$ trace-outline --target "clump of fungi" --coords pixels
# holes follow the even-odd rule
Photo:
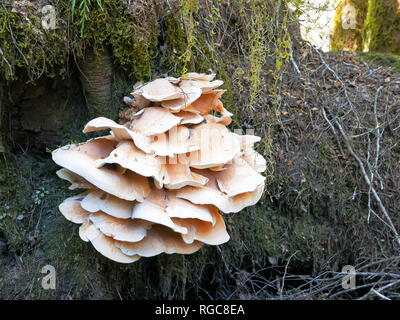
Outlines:
[[[263,193],[265,179],[260,173],[266,169],[265,159],[252,148],[261,139],[253,135],[239,135],[227,129],[233,115],[224,108],[219,98],[225,91],[216,88],[222,85],[222,81],[214,80],[215,74],[208,75],[189,72],[184,78],[161,78],[135,88],[131,98],[125,97],[123,101],[132,107],[121,113],[120,124],[103,117],[91,120],[84,128],[84,133],[110,129],[110,134],[89,140],[83,143],[64,146],[52,152],[53,161],[64,168],[57,171],[57,175],[71,183],[70,189],[86,189],[86,191],[63,201],[58,208],[67,220],[80,224],[79,233],[82,240],[91,242],[95,249],[108,258],[121,263],[132,263],[143,257],[149,257],[164,253],[192,254],[205,244],[217,245],[227,242],[229,238],[223,218],[219,212],[230,213],[237,212],[256,203]]]

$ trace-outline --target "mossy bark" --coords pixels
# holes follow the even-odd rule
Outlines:
[[[398,0],[341,0],[338,5],[336,10],[334,28],[331,40],[331,50],[336,51],[340,50],[363,51],[373,51],[400,54],[400,4]],[[355,29],[342,20],[346,15],[349,5],[355,8]]]
[[[90,51],[86,54],[84,62],[80,66],[81,75],[80,76],[86,99],[88,110],[91,118],[100,116],[104,116],[106,117],[110,115],[110,110],[109,106],[111,98],[112,82],[112,58],[110,53],[106,47],[104,49],[97,52]]]
[[[363,30],[363,45],[364,51],[374,51],[390,53],[400,54],[400,3],[396,0],[368,0],[368,12]]]
[[[367,14],[368,1],[364,0],[342,0],[336,8],[334,22],[334,27],[331,40],[331,50],[336,51],[344,50],[361,51],[363,43],[362,35],[362,31]],[[352,17],[353,12],[345,12],[350,6],[352,6],[355,10],[355,17]],[[347,17],[349,19],[355,19],[355,28],[352,28],[353,21],[344,21],[342,20]]]

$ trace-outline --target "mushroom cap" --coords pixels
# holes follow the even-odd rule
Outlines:
[[[66,219],[74,223],[81,224],[88,220],[90,213],[82,208],[81,203],[82,199],[86,196],[84,195],[80,195],[76,196],[70,197],[64,200],[59,206],[59,210],[63,215]]]
[[[248,148],[242,152],[241,156],[256,172],[261,173],[265,171],[266,169],[266,159],[252,148]]]
[[[93,223],[89,222],[80,227],[79,233],[81,238],[91,242],[95,249],[99,252],[104,256],[114,261],[121,263],[131,263],[136,261],[140,259],[139,255],[126,256],[116,245],[116,242],[113,238],[105,236],[104,234],[95,227]]]
[[[132,215],[132,219],[141,219],[158,224],[163,225],[171,229],[176,232],[181,233],[186,233],[188,229],[175,225],[167,213],[165,209],[168,203],[168,199],[165,189],[160,190],[154,188],[145,200],[144,202],[137,204],[134,208]]]
[[[182,120],[180,124],[183,125],[198,124],[204,121],[204,117],[199,114],[187,111],[181,111],[177,113],[174,114],[177,116],[182,118]]]
[[[129,126],[130,130],[135,132],[140,133],[146,136],[150,136],[159,134],[163,133],[167,131],[181,122],[182,118],[176,116],[172,114],[169,110],[162,107],[155,107],[151,107],[142,109],[134,115],[134,119],[130,122]]]
[[[206,115],[212,110],[220,111],[222,113],[223,109],[221,109],[222,102],[219,99],[225,91],[226,90],[213,90],[207,93],[204,93],[197,99],[188,106],[181,110],[200,114],[200,115],[204,116]]]
[[[258,136],[252,135],[242,135],[235,133],[232,134],[237,138],[240,143],[241,149],[244,150],[251,148],[253,148],[254,144],[260,141],[262,139]]]
[[[95,213],[90,214],[89,220],[104,234],[116,240],[130,242],[136,242],[142,240],[146,236],[147,230],[151,228],[152,223],[143,220],[121,219],[113,217],[100,211]]]
[[[180,81],[179,86],[179,87],[183,88],[188,87],[197,87],[201,89],[203,93],[207,93],[220,86],[223,84],[223,80],[206,81],[208,80],[194,80],[190,79],[186,80],[184,79]]]
[[[96,187],[84,179],[80,176],[65,168],[60,168],[56,173],[59,178],[69,181],[71,184],[68,189],[70,190],[81,189],[92,189]]]
[[[79,228],[79,235],[82,240],[86,242],[88,242],[92,239],[96,238],[101,232],[97,229],[89,219],[87,219]]]
[[[131,95],[138,96],[142,96],[148,100],[155,102],[159,102],[167,100],[171,100],[181,98],[183,97],[183,93],[181,89],[173,84],[167,79],[161,78],[150,82],[136,90]]]
[[[116,218],[123,219],[130,219],[132,215],[132,211],[136,203],[137,202],[124,200],[116,197],[98,189],[96,189],[88,193],[85,197],[81,202],[82,208],[90,212],[96,212],[101,211],[107,214]]]
[[[131,200],[143,201],[150,191],[150,187],[146,178],[130,171],[123,175],[117,171],[104,167],[100,168],[96,168],[96,160],[102,157],[107,157],[115,146],[115,142],[102,138],[98,138],[79,145],[74,144],[59,148],[52,152],[52,158],[58,164],[79,175],[92,184],[100,189],[105,191],[122,199]]]
[[[165,164],[164,166],[166,171],[167,183],[165,183],[165,188],[170,189],[179,189],[187,185],[192,186],[200,186],[206,184],[208,180],[207,178],[199,174],[192,172],[187,164],[175,163],[177,164]]]
[[[230,197],[219,189],[218,184],[213,174],[212,174],[206,170],[202,170],[201,174],[207,177],[209,180],[206,185],[198,187],[187,186],[176,191],[176,197],[185,199],[195,204],[201,204],[205,205],[210,204],[215,206],[224,213],[238,212],[244,208],[253,205],[259,201],[263,193],[264,187],[264,183],[260,184],[253,192],[248,192],[236,195],[237,196]]]
[[[215,223],[213,226],[211,223],[203,221],[196,219],[187,219],[175,218],[173,219],[174,223],[179,225],[188,229],[187,233],[181,235],[184,241],[189,244],[196,240],[211,245],[219,245],[224,243],[228,241],[230,237],[227,233],[225,223],[222,217],[218,212],[218,209],[214,207],[213,214],[215,218]]]
[[[204,244],[198,241],[194,241],[190,244],[186,244],[183,240],[180,235],[163,226],[158,225],[154,225],[147,233],[146,237],[142,240],[134,243],[122,242],[116,242],[116,246],[125,254],[130,256],[133,255],[139,255],[145,257],[151,257],[163,253],[171,254],[175,253],[182,254],[191,254],[199,250]]]
[[[214,73],[212,73],[208,75],[203,73],[190,72],[183,76],[182,75],[182,79],[194,80],[211,81],[215,78],[216,74]]]
[[[179,154],[199,150],[201,146],[197,146],[187,127],[179,125],[170,129],[168,133],[164,133],[150,137],[132,131],[124,126],[120,125],[109,119],[100,117],[90,121],[85,127],[84,131],[85,133],[100,130],[111,129],[115,139],[119,141],[126,140],[133,140],[136,146],[147,154],[155,154],[161,156],[174,156],[174,154]]]
[[[193,219],[202,221],[207,222],[214,226],[216,222],[215,207],[210,206],[206,205],[195,205],[189,201],[182,199],[176,197],[176,192],[172,191],[168,191],[167,194],[168,201],[165,207],[165,210],[169,217],[174,221],[174,218],[187,219]]]
[[[182,97],[176,99],[163,101],[161,103],[162,107],[167,108],[172,112],[178,112],[186,108],[195,101],[202,95],[202,91],[200,88],[196,87],[183,87],[185,88],[181,88],[182,92]]]
[[[165,170],[163,166],[166,160],[162,157],[158,157],[154,155],[145,153],[141,149],[137,148],[132,141],[122,141],[117,146],[106,158],[96,160],[96,166],[101,167],[107,164],[118,164],[122,167],[145,177],[152,177],[161,183],[167,182],[165,179]]]
[[[219,123],[225,126],[226,126],[230,125],[232,121],[231,116],[233,116],[234,115],[224,108],[222,102],[218,99],[215,104],[213,108],[213,110],[215,110],[221,113],[221,117],[213,116],[215,115],[209,114],[205,115],[205,118],[207,122],[212,122]]]
[[[245,160],[237,156],[232,163],[225,166],[225,170],[214,172],[213,173],[217,181],[220,190],[225,193],[231,197],[243,193],[249,192],[253,192],[260,184],[264,184],[265,178],[254,170]]]
[[[196,144],[201,146],[201,149],[190,154],[190,166],[199,169],[204,169],[219,166],[223,164],[230,163],[233,159],[240,151],[240,144],[238,140],[226,127],[221,124],[215,123],[204,123],[196,126],[193,129],[193,136],[196,140]]]
[[[186,234],[188,230],[184,227],[181,227],[173,222],[172,218],[192,218],[202,220],[214,225],[215,221],[215,218],[209,206],[197,206],[185,200],[177,198],[174,191],[172,191],[153,189],[152,191],[145,201],[137,204],[134,208],[132,216],[133,219],[141,219],[165,226],[176,232]]]

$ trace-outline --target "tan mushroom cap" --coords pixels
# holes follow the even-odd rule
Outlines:
[[[251,135],[242,135],[235,133],[233,133],[240,143],[241,149],[244,150],[251,148],[253,148],[254,144],[262,140],[261,139],[259,136]]]
[[[83,223],[89,218],[90,212],[89,212],[85,210],[81,207],[81,200],[86,196],[84,195],[79,195],[77,196],[71,197],[64,200],[59,206],[59,210],[63,215],[66,219],[74,223],[81,224]]]
[[[165,188],[170,189],[179,189],[185,186],[200,186],[206,184],[208,180],[207,178],[199,174],[192,172],[187,164],[175,163],[177,164],[166,164],[164,165],[166,172],[166,179]]]
[[[263,193],[264,187],[264,183],[257,186],[256,190],[252,192],[248,192],[231,197],[230,197],[219,189],[218,184],[213,173],[208,172],[208,170],[201,170],[201,174],[207,177],[209,180],[206,185],[198,187],[187,186],[176,191],[176,197],[185,199],[195,204],[201,204],[205,205],[210,204],[215,206],[223,212],[227,213],[238,212],[244,208],[253,205],[259,201]]]
[[[122,167],[145,177],[152,177],[162,184],[166,182],[165,173],[165,169],[163,166],[166,160],[162,157],[158,157],[154,155],[148,154],[137,148],[132,141],[122,141],[117,146],[110,154],[107,158],[96,160],[96,166],[99,168],[106,164],[118,164]]]
[[[183,76],[182,75],[182,79],[194,80],[211,81],[215,78],[216,74],[214,73],[212,73],[208,75],[203,73],[190,72]]]
[[[241,156],[256,172],[261,173],[265,171],[266,169],[266,159],[260,154],[253,149],[252,148],[248,148],[242,152]]]
[[[148,100],[155,102],[159,102],[167,100],[171,100],[181,98],[183,97],[183,93],[181,89],[173,84],[167,79],[161,78],[150,82],[136,90],[131,95],[138,96],[142,96]]]
[[[106,139],[98,138],[79,145],[69,145],[59,148],[52,152],[52,158],[56,163],[81,176],[86,180],[100,189],[120,198],[132,201],[132,200],[143,201],[150,191],[150,187],[147,178],[141,176],[135,173],[130,171],[123,175],[114,170],[104,167],[100,168],[96,168],[96,160],[102,157],[107,157],[115,146],[115,142]]]
[[[191,172],[188,165],[179,163],[177,157],[172,158],[172,164],[170,164],[169,158],[146,154],[135,146],[133,142],[129,141],[123,141],[118,144],[117,148],[113,150],[107,158],[96,160],[97,167],[100,167],[107,163],[112,164],[118,164],[124,168],[131,170],[142,176],[155,178],[156,186],[160,189],[164,184],[167,189],[176,189],[188,185],[196,186],[203,185],[207,182],[207,179],[200,175]]]
[[[199,114],[187,111],[181,111],[177,113],[174,114],[177,116],[182,118],[182,120],[180,124],[183,125],[198,124],[204,121],[204,117]]]
[[[116,242],[116,246],[125,254],[129,256],[134,255],[139,255],[145,257],[151,257],[163,253],[172,254],[176,253],[181,254],[191,254],[199,250],[204,244],[198,241],[194,241],[190,244],[186,244],[183,240],[180,235],[163,226],[158,225],[154,225],[147,233],[146,237],[142,240],[134,243],[122,242]]]
[[[193,87],[197,87],[201,89],[203,93],[203,94],[207,93],[220,86],[224,83],[222,80],[206,81],[208,80],[192,80],[190,79],[186,80],[184,79],[179,82],[179,86],[182,88]]]
[[[116,240],[123,241],[132,242],[136,242],[142,240],[146,236],[147,230],[151,228],[152,222],[136,219],[135,220],[129,219],[119,219],[111,216],[102,212],[91,213],[89,218],[92,223],[103,233],[107,236],[111,237]]]
[[[185,88],[181,88],[183,96],[179,98],[171,100],[162,101],[161,103],[162,107],[167,108],[172,112],[178,112],[186,108],[195,101],[202,95],[202,91],[200,88],[196,87],[183,87]]]
[[[175,218],[173,219],[174,223],[179,225],[188,229],[188,233],[182,235],[183,240],[188,244],[192,243],[196,240],[211,245],[219,245],[224,243],[228,241],[230,237],[227,233],[225,223],[222,217],[218,212],[218,211],[214,206],[213,214],[215,217],[215,225],[212,225],[211,223],[195,219],[185,219]]]
[[[211,114],[205,115],[205,118],[207,122],[212,122],[219,123],[225,126],[227,126],[231,124],[232,120],[231,116],[233,116],[234,115],[224,108],[222,102],[218,99],[215,104],[213,108],[213,110],[215,110],[221,113],[221,116],[219,117],[216,116]]]
[[[94,131],[111,129],[115,139],[120,141],[125,140],[133,140],[136,146],[147,154],[155,154],[161,156],[174,156],[174,154],[179,154],[199,150],[200,146],[197,145],[190,133],[188,127],[179,125],[170,129],[168,133],[164,133],[151,137],[146,136],[132,131],[124,126],[120,125],[109,119],[100,117],[90,121],[85,127],[84,131],[85,133]]]
[[[137,204],[134,208],[132,215],[132,219],[141,219],[165,226],[176,232],[186,234],[188,229],[175,224],[171,218],[194,218],[212,223],[213,224],[215,219],[212,214],[208,206],[197,206],[185,200],[176,198],[175,193],[172,191],[153,189],[152,191],[145,201]]]
[[[144,202],[137,204],[134,208],[132,215],[132,219],[140,219],[166,226],[176,232],[181,233],[186,233],[188,229],[175,225],[165,210],[167,205],[168,201],[165,190],[161,190],[154,188],[148,196]]]
[[[130,219],[132,215],[132,211],[136,203],[137,202],[124,200],[116,197],[98,189],[96,189],[88,193],[85,197],[81,202],[82,208],[92,213],[95,212],[101,211],[107,214],[116,218],[123,219]]]
[[[222,104],[220,100],[219,99],[225,91],[226,90],[213,90],[209,92],[204,94],[203,94],[196,100],[188,106],[181,110],[200,114],[200,115],[204,116],[208,114],[209,114],[209,112],[213,110],[218,111],[222,113],[224,109],[221,108]]]
[[[92,189],[96,187],[84,179],[80,176],[65,168],[60,168],[56,173],[59,178],[66,180],[71,183],[71,184],[68,189],[70,190],[81,189]]]
[[[167,202],[164,210],[168,215],[174,222],[174,218],[187,219],[194,219],[206,222],[214,226],[216,221],[215,207],[207,205],[195,205],[189,201],[182,199],[176,197],[176,191],[169,191],[165,194],[167,194],[168,202]]]
[[[82,240],[86,242],[88,242],[96,237],[101,233],[93,224],[88,218],[79,228],[79,235]]]
[[[229,196],[232,197],[236,195],[248,192],[253,192],[259,185],[264,184],[265,178],[254,170],[245,160],[239,157],[236,157],[231,164],[226,165],[224,170],[213,173],[217,181],[220,190],[225,193]]]
[[[134,115],[134,119],[129,123],[129,129],[135,132],[140,133],[146,136],[158,135],[167,131],[181,122],[182,118],[178,117],[174,115],[167,109],[160,107],[153,106],[155,107],[144,108]]]
[[[90,241],[96,250],[106,257],[114,261],[121,263],[132,263],[140,259],[139,255],[126,256],[116,245],[116,242],[113,238],[105,236],[104,234],[95,227],[93,223],[87,222],[81,226],[79,232],[80,236],[83,240]]]
[[[220,165],[232,162],[233,158],[240,152],[240,144],[237,138],[223,125],[216,123],[202,123],[204,124],[196,125],[193,129],[193,137],[197,140],[197,144],[201,146],[201,149],[190,154],[190,161],[189,163],[192,168],[203,169],[220,166]]]

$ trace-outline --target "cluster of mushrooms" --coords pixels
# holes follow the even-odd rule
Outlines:
[[[168,77],[157,79],[144,85],[136,86],[131,94],[134,98],[125,97],[123,101],[132,107],[123,112],[119,124],[104,117],[95,118],[86,125],[83,132],[110,130],[109,135],[95,138],[79,144],[72,144],[61,147],[52,152],[52,159],[63,168],[57,171],[57,175],[71,183],[70,189],[85,189],[84,193],[65,199],[58,208],[70,222],[80,224],[79,235],[82,240],[91,242],[95,249],[108,258],[121,263],[132,263],[143,257],[149,257],[164,253],[192,254],[205,244],[218,245],[227,242],[229,238],[223,218],[219,212],[234,213],[254,204],[260,199],[264,189],[265,178],[260,173],[265,172],[266,160],[252,148],[261,139],[253,135],[240,135],[227,129],[233,115],[224,108],[220,98],[225,90],[217,89],[224,82],[214,79],[215,75],[190,73],[180,78]]]

